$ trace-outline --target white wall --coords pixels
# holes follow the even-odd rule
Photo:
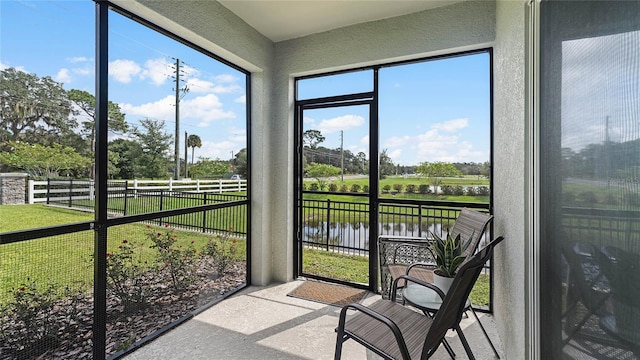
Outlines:
[[[532,160],[526,150],[527,142],[525,107],[525,1],[498,1],[496,5],[496,43],[494,49],[494,164],[494,231],[505,236],[505,241],[497,247],[492,265],[494,269],[494,312],[507,359],[526,359],[526,331],[530,328],[525,319],[525,282],[527,257],[525,252],[529,241],[527,217],[528,213],[527,191],[528,163]]]

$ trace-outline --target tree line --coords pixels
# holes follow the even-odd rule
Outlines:
[[[0,171],[25,171],[37,178],[52,178],[66,176],[77,178],[95,178],[94,156],[96,143],[95,122],[96,116],[95,97],[88,92],[76,89],[66,90],[49,76],[41,77],[12,68],[0,70]],[[149,178],[166,178],[171,172],[173,164],[170,158],[173,135],[164,132],[164,121],[148,118],[141,119],[138,125],[132,126],[126,122],[125,116],[118,104],[108,101],[108,129],[112,139],[108,145],[108,173],[110,178],[118,179]],[[189,167],[189,175],[195,178],[212,178],[221,177],[232,171],[246,175],[246,149],[242,149],[231,161],[204,158]],[[193,157],[195,148],[203,146],[199,135],[192,135],[185,139]],[[181,159],[181,168],[187,171],[186,161]]]

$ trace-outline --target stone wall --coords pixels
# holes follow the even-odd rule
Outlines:
[[[17,204],[24,204],[25,200],[26,180],[27,174],[21,173],[0,173],[0,205]]]

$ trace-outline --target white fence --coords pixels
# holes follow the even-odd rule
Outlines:
[[[138,191],[158,190],[192,192],[208,192],[213,193],[236,192],[247,191],[247,180],[170,180],[108,180],[108,187],[109,196],[121,194],[125,190],[135,193]],[[28,191],[28,198],[29,204],[44,202],[54,200],[58,201],[63,200],[80,200],[93,199],[95,196],[95,189],[94,182],[89,180],[57,180],[39,181],[29,180]]]

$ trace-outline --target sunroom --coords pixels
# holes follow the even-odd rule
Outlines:
[[[135,305],[116,323],[110,318],[113,305],[107,295],[114,255],[127,251],[136,232],[160,248],[183,230],[215,234],[221,240],[209,249],[219,256],[220,246],[241,244],[244,258],[239,282],[224,289],[229,296],[245,286],[285,286],[303,276],[379,292],[376,238],[385,230],[383,216],[419,217],[417,230],[391,224],[387,232],[423,236],[421,215],[446,227],[463,207],[474,207],[495,216],[488,237],[505,236],[491,261],[488,306],[506,359],[633,359],[640,356],[640,281],[639,210],[640,108],[640,2],[573,1],[373,1],[369,2],[275,1],[147,1],[119,0],[90,2],[79,11],[73,1],[56,4],[93,24],[83,31],[92,35],[95,80],[93,114],[94,143],[86,142],[96,164],[91,183],[44,183],[49,206],[55,191],[67,194],[70,207],[94,208],[90,218],[60,225],[5,228],[0,224],[0,250],[11,260],[0,262],[3,286],[16,300],[24,291],[39,296],[45,290],[28,287],[35,275],[59,271],[44,257],[20,258],[19,245],[40,247],[39,253],[67,254],[69,244],[47,247],[38,243],[62,235],[78,248],[89,235],[88,282],[93,306],[90,333],[83,334],[95,359],[124,355],[163,333],[112,344],[110,334],[126,322],[138,322]],[[126,31],[129,21],[232,69],[236,83],[180,82],[180,75],[199,65],[175,58],[168,78],[175,128],[174,173],[168,190],[141,189],[138,182],[110,183],[110,151],[115,150],[110,100],[118,103],[123,113],[141,115],[139,108],[126,101],[136,90],[127,87],[127,74],[154,81],[153,75],[109,54],[119,51],[115,38],[129,39],[141,53],[159,50]],[[450,117],[428,129],[435,106],[466,109],[478,102],[481,125],[473,135],[482,141],[488,195],[475,204],[435,200],[425,209],[401,196],[416,169],[399,165],[437,161],[474,148],[460,140],[456,148],[438,147],[448,130],[471,126]],[[197,169],[188,150],[202,151],[184,132],[239,134],[244,146],[232,149],[229,163],[242,196],[233,198],[206,195],[204,180],[182,198],[173,195],[180,189],[181,166]],[[308,247],[321,247],[310,234],[317,234],[333,252],[350,254],[366,248],[365,277],[357,280],[323,273],[305,263]],[[208,120],[208,115],[233,118],[216,100],[235,89],[241,128]],[[354,238],[336,240],[341,226],[355,221],[339,219],[343,216],[360,218],[366,245],[353,246]],[[417,146],[391,154],[389,136],[397,127],[404,128],[405,141]],[[201,108],[189,96],[214,85],[229,85]],[[393,87],[403,74],[422,80],[424,84],[405,93]],[[311,175],[309,165],[324,157],[340,171]],[[17,61],[2,46],[1,70],[35,67]],[[309,208],[322,208],[326,230],[315,230],[307,217]],[[195,308],[170,321],[159,320],[162,330],[173,328],[204,309]],[[20,284],[11,270],[21,263],[36,264],[41,260],[46,270],[26,270]],[[14,141],[9,153],[20,143],[3,112],[1,140]],[[186,118],[190,110],[200,110],[201,123],[179,129],[181,115]],[[339,191],[345,175],[364,179],[357,191]],[[380,176],[385,170],[405,186],[386,191]],[[188,250],[181,249],[179,262],[167,247],[164,264],[185,263]],[[391,117],[397,108],[417,107],[418,113],[405,112],[408,120]],[[64,27],[66,20],[53,16],[42,29]],[[445,154],[400,162],[412,150],[419,154]],[[86,188],[88,200],[74,202],[74,190]],[[326,184],[332,200],[321,199],[324,178],[335,180]],[[18,211],[10,206],[0,209],[3,219]],[[138,124],[152,135],[154,119]],[[8,27],[3,37],[28,36]],[[130,210],[145,193],[149,204]],[[121,101],[113,98],[120,87],[129,92]],[[395,160],[396,169],[383,170],[386,159]],[[45,337],[33,347],[58,344]],[[223,298],[198,304],[221,307]],[[222,148],[217,157],[229,159],[229,148]],[[335,151],[320,151],[321,140]],[[20,353],[3,349],[0,358]],[[5,162],[9,172],[21,171]],[[19,304],[0,294],[1,301]],[[365,130],[356,134],[353,123]],[[445,189],[431,185],[436,194]],[[210,239],[191,240],[197,245]]]

